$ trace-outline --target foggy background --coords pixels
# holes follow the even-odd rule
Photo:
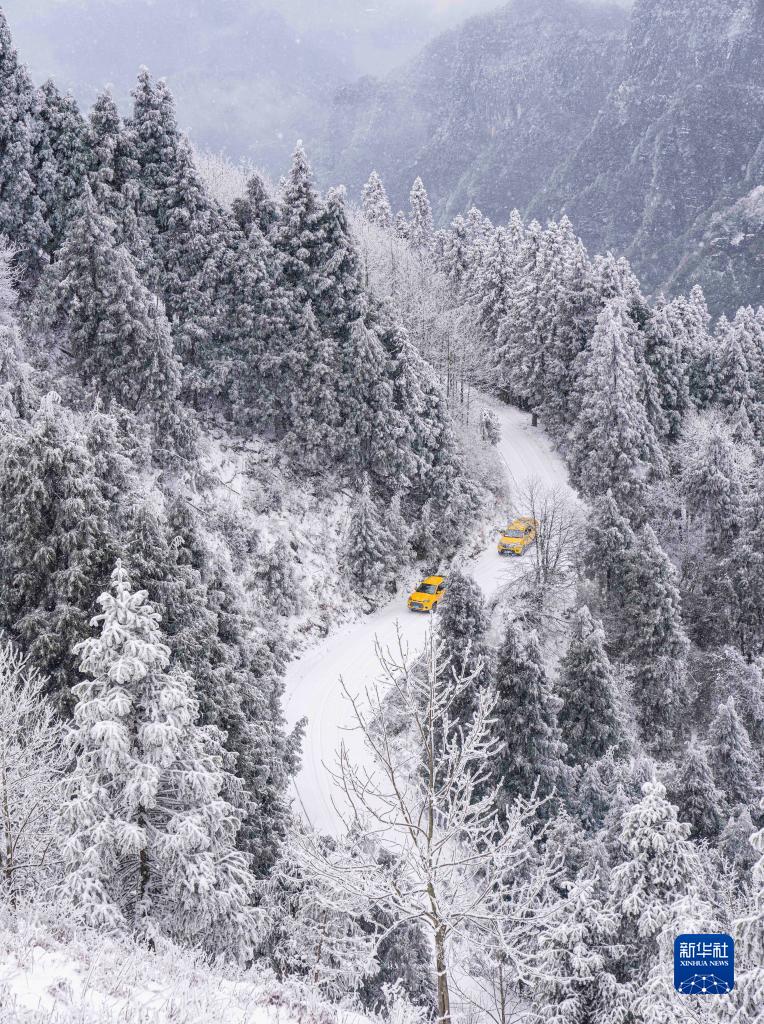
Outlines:
[[[433,36],[471,15],[502,6],[494,0],[129,0],[7,0],[3,5],[17,46],[38,84],[51,76],[62,89],[71,90],[85,109],[108,83],[125,111],[139,65],[146,64],[157,77],[166,77],[177,97],[180,121],[197,145],[227,152],[233,158],[248,157],[274,174],[283,172],[297,136],[309,140],[336,87],[366,74],[381,75],[414,55]]]

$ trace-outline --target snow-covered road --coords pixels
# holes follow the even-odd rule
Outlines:
[[[407,593],[400,592],[395,598],[375,612],[343,627],[287,667],[284,714],[290,727],[303,717],[308,719],[304,743],[302,768],[295,782],[296,802],[312,825],[322,832],[336,834],[339,829],[339,818],[332,801],[335,793],[329,770],[334,764],[340,740],[344,739],[353,760],[362,762],[365,752],[359,732],[348,731],[353,719],[351,708],[343,693],[341,679],[350,693],[359,694],[381,673],[375,652],[375,642],[386,648],[397,648],[398,632],[412,653],[422,646],[430,616],[409,613],[406,605]],[[530,417],[516,409],[494,402],[488,402],[501,421],[500,455],[506,468],[512,495],[520,492],[532,479],[547,487],[566,486],[567,475],[563,464],[540,429],[532,427]],[[499,558],[494,534],[490,544],[468,563],[468,569],[481,586],[487,598],[492,597],[518,568],[516,560]]]

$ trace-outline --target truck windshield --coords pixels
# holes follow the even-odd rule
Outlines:
[[[524,537],[524,532],[519,530],[507,530],[503,536],[513,539],[520,539]]]
[[[436,594],[436,585],[423,583],[418,587],[418,592],[426,594]]]

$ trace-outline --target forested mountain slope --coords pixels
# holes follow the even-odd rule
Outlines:
[[[624,10],[614,7],[585,8],[572,0],[517,0],[496,12],[472,19],[430,44],[419,57],[400,72],[381,80],[367,78],[339,90],[331,115],[323,156],[326,177],[358,190],[373,167],[383,176],[394,204],[402,207],[414,176],[420,175],[427,183],[439,219],[446,219],[474,204],[494,219],[505,219],[513,207],[526,208],[562,158],[572,154],[603,103],[618,64],[625,25]]]
[[[629,16],[620,10],[576,3],[517,0],[494,14],[475,19],[430,45],[410,66],[380,82],[365,80],[338,93],[327,139],[326,173],[355,187],[374,167],[382,173],[394,202],[399,204],[416,173],[427,180],[438,219],[444,222],[473,203],[494,220],[504,220],[513,206],[541,219],[567,212],[588,247],[628,255],[649,290],[687,288],[701,282],[716,310],[731,310],[742,301],[762,300],[761,210],[752,191],[761,183],[761,144],[764,131],[764,6],[754,0],[676,3],[672,0],[637,0]]]

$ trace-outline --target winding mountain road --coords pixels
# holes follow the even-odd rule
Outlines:
[[[294,783],[296,804],[310,824],[323,833],[338,834],[342,822],[333,802],[337,794],[329,771],[335,764],[337,750],[343,738],[353,760],[360,764],[370,758],[359,732],[352,730],[353,714],[341,683],[354,695],[363,694],[365,687],[380,675],[375,646],[396,649],[399,635],[413,654],[422,646],[430,616],[409,613],[406,604],[407,593],[401,592],[372,614],[342,627],[287,667],[284,709],[289,728],[305,716],[308,720],[304,741],[302,768]],[[511,498],[534,480],[547,487],[567,486],[566,469],[541,430],[531,426],[530,416],[500,403],[482,400],[496,412],[502,426],[499,453],[506,468]],[[488,546],[466,565],[489,599],[518,571],[517,561],[497,556],[495,535]]]

